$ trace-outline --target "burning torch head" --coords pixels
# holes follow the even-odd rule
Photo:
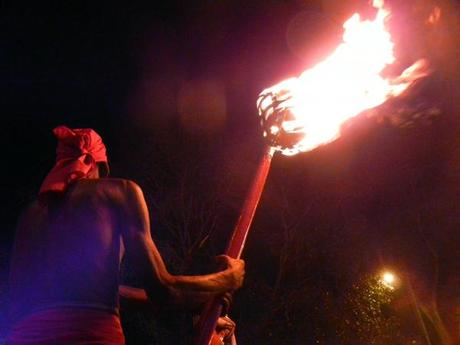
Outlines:
[[[383,6],[383,0],[374,0],[372,6],[378,10],[373,20],[363,20],[357,12],[343,24],[344,31],[342,41],[330,55],[312,67],[302,72],[299,76],[285,80],[261,92],[257,101],[257,105],[265,138],[270,146],[285,155],[292,155],[302,152],[308,152],[322,145],[330,143],[340,137],[341,127],[346,121],[368,109],[374,108],[403,93],[416,81],[429,74],[429,63],[421,58],[397,76],[385,75],[384,70],[395,62],[394,45],[386,24],[391,12]]]
[[[297,145],[305,135],[302,127],[286,130],[285,124],[294,121],[295,118],[292,112],[290,102],[293,96],[288,89],[284,89],[274,90],[271,88],[261,92],[257,101],[257,105],[264,137],[269,145],[278,151],[283,152],[283,154],[290,155],[296,154],[299,150]]]

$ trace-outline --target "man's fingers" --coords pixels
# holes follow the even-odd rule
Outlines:
[[[233,330],[236,326],[235,322],[232,320],[227,316],[222,316],[224,317],[219,317],[219,318],[217,322],[217,329],[220,331],[224,329]]]
[[[225,319],[226,324],[227,328],[229,327],[233,329],[236,327],[236,323],[231,319],[227,316],[222,317]]]
[[[230,264],[230,257],[226,255],[219,255],[215,257],[216,262],[223,265],[225,264],[225,267],[228,267]]]
[[[245,261],[242,259],[235,259],[230,257],[226,255],[219,255],[215,257],[216,262],[227,265],[225,266],[228,267],[232,267],[232,268],[244,270],[245,266]]]

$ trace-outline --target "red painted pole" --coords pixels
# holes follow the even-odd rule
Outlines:
[[[242,253],[249,230],[267,178],[271,162],[274,152],[273,148],[267,146],[258,168],[248,195],[243,205],[241,213],[230,240],[227,248],[225,254],[233,258],[240,258]],[[209,345],[218,319],[221,315],[222,309],[222,302],[219,297],[208,303],[207,303],[200,317],[197,327],[197,332],[193,344],[196,345]]]

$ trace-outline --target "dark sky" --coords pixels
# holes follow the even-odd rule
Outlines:
[[[106,141],[114,175],[141,180],[146,175],[145,168],[161,170],[167,156],[177,157],[176,168],[183,169],[180,158],[195,159],[197,165],[221,165],[213,174],[227,173],[241,179],[238,191],[242,199],[262,146],[255,104],[258,93],[263,89],[287,77],[293,76],[328,54],[340,38],[343,16],[324,11],[340,1],[201,1],[133,1],[120,5],[103,1],[38,1],[22,5],[17,2],[0,6],[0,98],[2,122],[3,160],[0,222],[2,229],[2,252],[7,252],[11,243],[13,228],[20,210],[35,193],[54,160],[55,141],[51,132],[54,125],[65,124],[71,127],[93,127]],[[311,153],[288,159],[281,157],[275,159],[261,210],[259,228],[280,212],[276,202],[280,186],[286,181],[289,199],[300,209],[312,200],[316,202],[307,224],[322,223],[327,219],[353,231],[381,234],[372,238],[373,258],[384,255],[392,245],[404,251],[414,233],[409,233],[398,243],[404,221],[410,230],[415,214],[422,214],[435,244],[447,244],[449,259],[453,258],[458,237],[451,235],[460,223],[456,195],[460,185],[458,138],[459,121],[458,86],[458,25],[455,1],[439,1],[445,10],[442,25],[426,34],[419,7],[413,12],[407,1],[392,1],[399,14],[395,16],[397,50],[405,62],[424,55],[432,60],[435,72],[414,94],[379,112],[388,119],[384,123],[365,118],[355,122],[339,141]],[[420,120],[412,127],[403,129],[388,120],[393,115],[408,112],[422,120],[432,107],[442,113],[430,125]],[[264,239],[249,248],[248,254],[257,252]],[[224,171],[232,160],[239,163]],[[360,1],[353,1],[359,8],[363,8]]]

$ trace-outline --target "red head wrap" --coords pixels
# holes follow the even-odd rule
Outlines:
[[[86,178],[91,171],[96,168],[96,163],[102,162],[107,164],[106,148],[102,141],[101,137],[92,129],[71,129],[65,126],[58,126],[52,131],[58,140],[56,161],[55,165],[46,177],[40,189],[39,195],[46,192],[65,192],[69,184],[79,179]]]

